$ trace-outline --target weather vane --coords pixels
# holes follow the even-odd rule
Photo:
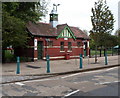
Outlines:
[[[59,4],[53,4],[53,9],[55,5],[56,7],[56,12],[57,10],[57,6],[61,5]]]

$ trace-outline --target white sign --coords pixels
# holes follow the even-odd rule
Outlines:
[[[64,38],[64,40],[68,40],[68,38]]]
[[[85,49],[85,45],[83,45],[83,49]]]
[[[89,41],[87,41],[87,45],[89,48]]]
[[[37,50],[37,39],[34,39],[34,50]]]

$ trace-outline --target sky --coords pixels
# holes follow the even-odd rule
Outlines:
[[[67,23],[69,26],[73,26],[78,27],[82,30],[85,30],[90,31],[92,29],[91,18],[90,16],[92,15],[91,8],[94,7],[94,2],[98,1],[96,0],[49,0],[50,2],[48,6],[48,13],[46,17],[43,22],[45,22],[49,23],[49,15],[52,9],[53,9],[53,5],[54,3],[56,4],[60,4],[60,6],[58,6],[58,20],[59,24],[63,24]],[[114,25],[114,29],[113,34],[118,28],[118,3],[120,0],[106,0],[107,2],[108,7],[109,5],[109,10],[111,10],[111,11],[114,16],[115,21],[116,21]]]

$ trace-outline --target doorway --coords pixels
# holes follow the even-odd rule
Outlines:
[[[37,45],[38,49],[38,60],[41,59],[42,59],[43,55],[43,42],[42,41],[38,41],[38,47]]]

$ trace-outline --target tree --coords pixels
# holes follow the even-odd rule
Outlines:
[[[115,34],[118,38],[117,37],[118,41],[118,45],[120,45],[120,29],[118,29],[119,30],[116,30]]]
[[[2,15],[2,41],[3,57],[4,60],[4,51],[8,45],[9,47],[11,44],[14,49],[17,47],[25,47],[27,42],[28,36],[28,32],[26,30],[26,24],[28,21],[32,21],[35,22],[41,19],[42,16],[46,16],[45,15],[46,8],[40,4],[42,3],[40,2],[3,2],[2,7],[3,10],[1,11],[3,12]],[[46,1],[44,0],[39,0],[42,1]]]
[[[87,35],[88,35],[88,31],[84,29],[83,32]]]
[[[107,40],[106,38],[108,37],[105,37],[113,31],[114,23],[115,22],[114,19],[113,15],[109,9],[109,7],[107,5],[106,0],[98,0],[98,2],[95,2],[94,7],[93,9],[92,7],[92,13],[91,20],[93,28],[91,28],[93,29],[89,32],[92,33],[93,39],[95,43],[96,50],[95,57],[95,64],[97,61],[97,48],[98,46],[102,47],[102,46],[106,47],[105,44]]]
[[[120,29],[118,29],[115,33],[116,36],[117,34],[118,43],[118,47],[119,45],[118,50],[118,55],[120,55]]]

